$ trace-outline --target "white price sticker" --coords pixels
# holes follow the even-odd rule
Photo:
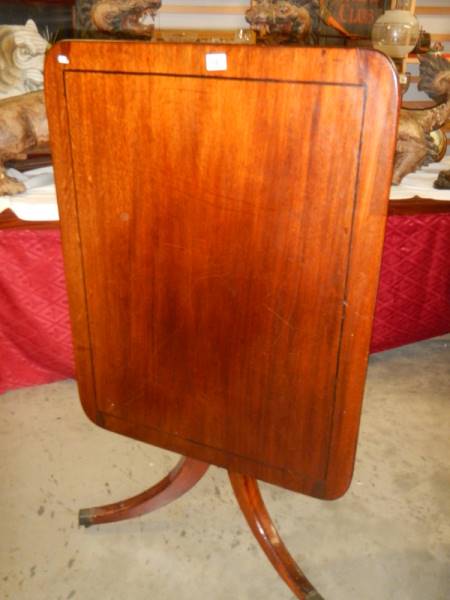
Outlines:
[[[227,71],[227,55],[224,53],[207,53],[206,56],[206,69],[209,71]]]

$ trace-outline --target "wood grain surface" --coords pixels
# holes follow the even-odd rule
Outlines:
[[[390,63],[377,52],[354,50],[79,41],[56,44],[46,59],[46,90],[81,399],[87,414],[100,426],[239,472],[315,496],[331,498],[343,493],[351,480],[386,215],[399,97]],[[226,53],[227,71],[206,71],[205,53]],[[68,65],[57,62],[60,55],[67,57]]]

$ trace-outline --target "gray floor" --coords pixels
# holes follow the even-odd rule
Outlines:
[[[118,500],[137,493],[167,472],[178,458],[173,454],[108,433],[90,424],[81,411],[74,382],[66,382],[11,392],[0,397],[1,464],[0,469],[0,600],[198,600],[289,600],[293,595],[270,567],[252,537],[237,508],[224,472],[214,467],[193,491],[172,505],[140,519],[85,530],[77,528],[76,517],[78,507]],[[371,357],[356,473],[350,490],[340,501],[322,502],[264,484],[262,492],[287,545],[326,600],[450,600],[450,440],[450,339],[436,339]]]

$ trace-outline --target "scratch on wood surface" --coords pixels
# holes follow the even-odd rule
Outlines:
[[[266,304],[262,305],[270,312],[272,313],[288,327],[293,330],[295,330],[294,329],[290,322],[277,312],[271,308]]]

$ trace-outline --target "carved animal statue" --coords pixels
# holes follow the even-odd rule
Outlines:
[[[154,29],[154,18],[161,5],[161,0],[77,0],[74,10],[74,29],[83,32],[101,32],[139,37],[151,37]]]
[[[14,25],[0,25],[0,99],[25,93],[43,88],[43,65],[45,53],[48,47],[48,41],[40,35],[34,21],[28,20],[24,26]]]
[[[442,127],[450,117],[450,63],[442,56],[427,55],[419,56],[420,68],[419,89],[424,91],[434,100],[441,103],[431,108],[423,109],[401,109],[392,183],[396,185],[400,183],[405,175],[414,171],[421,166],[437,160],[437,150],[430,133]]]
[[[262,39],[272,38],[275,43],[287,41],[314,43],[319,30],[320,21],[332,27],[348,38],[355,37],[336,21],[328,9],[326,0],[253,0],[251,6],[245,13],[246,20]]]
[[[0,195],[12,195],[25,190],[24,184],[7,175],[4,166],[5,161],[12,159],[19,159],[26,158],[27,152],[41,145],[48,143],[49,137],[43,90],[0,100]]]
[[[262,38],[271,34],[279,34],[299,40],[309,40],[311,36],[313,27],[312,26],[313,12],[306,9],[305,6],[299,6],[289,1],[282,1],[274,2],[271,0],[262,0],[254,3],[246,12],[245,17],[247,21],[251,26],[253,30],[257,31]],[[318,15],[318,11],[316,11],[316,16]]]

